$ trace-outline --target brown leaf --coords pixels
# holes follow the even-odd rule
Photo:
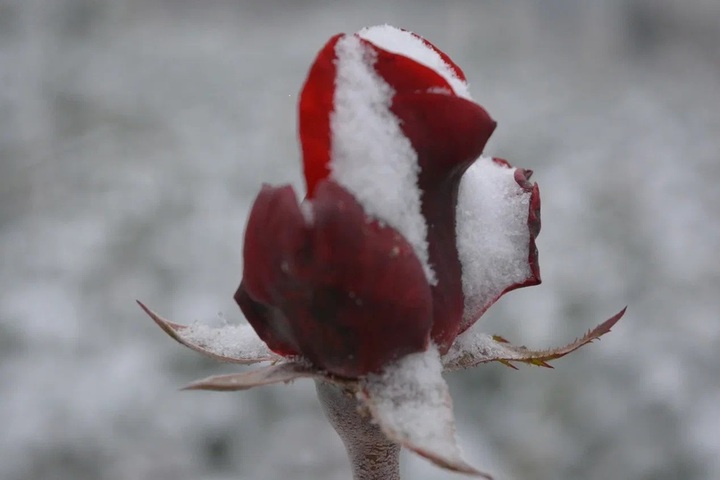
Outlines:
[[[224,375],[211,376],[191,383],[183,388],[183,390],[237,391],[249,389],[255,387],[281,383],[287,383],[300,378],[320,378],[325,376],[314,368],[296,363],[288,362],[263,367],[258,369],[242,372]]]
[[[443,358],[444,367],[446,371],[451,371],[473,367],[483,363],[497,361],[515,369],[511,362],[520,362],[548,368],[554,368],[546,362],[562,357],[599,338],[609,332],[625,313],[627,306],[620,311],[620,312],[588,332],[582,337],[564,346],[545,350],[531,350],[523,346],[512,346],[503,337],[478,334],[469,331],[460,335],[450,350]]]

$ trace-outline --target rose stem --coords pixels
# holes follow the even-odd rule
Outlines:
[[[345,445],[352,466],[353,480],[400,480],[399,462],[400,446],[388,440],[377,425],[372,422],[369,415],[360,411],[358,403],[353,392],[336,385],[319,380],[316,383],[317,393],[325,414]]]

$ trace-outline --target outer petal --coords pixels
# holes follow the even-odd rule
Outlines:
[[[330,115],[333,110],[336,71],[335,60],[335,47],[342,34],[338,34],[331,38],[319,53],[311,67],[300,95],[298,126],[304,165],[304,172],[307,185],[308,196],[312,197],[318,181],[329,176],[331,147]]]
[[[540,200],[538,187],[528,181],[532,171],[512,168],[505,160],[480,157],[467,171],[461,181],[457,206],[457,242],[458,254],[462,267],[462,283],[464,298],[464,309],[461,330],[467,329],[504,293],[516,288],[539,284],[540,277],[535,239],[540,229]]]
[[[442,467],[459,472],[489,478],[490,476],[479,471],[465,462],[456,441],[452,404],[447,385],[442,377],[442,367],[437,349],[433,347],[426,352],[409,355],[386,368],[381,375],[371,375],[361,382],[359,396],[387,437]]]
[[[235,296],[235,300],[240,306],[249,322],[271,350],[281,355],[299,355],[300,351],[295,339],[293,326],[285,316],[277,316],[267,307],[283,301],[283,293],[277,289],[279,285],[287,285],[293,281],[292,273],[296,268],[296,264],[304,249],[308,249],[309,235],[309,228],[298,203],[293,189],[289,186],[276,188],[265,185],[256,199],[251,211],[246,229],[243,254],[245,263],[243,281]],[[247,296],[247,292],[252,292],[252,301]]]
[[[258,197],[259,206],[253,208],[245,237],[257,237],[246,250],[244,281],[235,297],[249,321],[270,347],[292,345],[291,354],[300,354],[316,366],[339,376],[354,378],[379,369],[385,364],[410,353],[425,350],[431,325],[432,298],[422,267],[407,241],[395,230],[371,220],[365,215],[362,208],[348,192],[334,182],[324,181],[317,185],[315,197],[309,204],[312,213],[303,218],[299,206],[288,206],[284,199],[286,189],[267,190],[265,194],[284,198],[272,199]],[[286,227],[303,235],[301,242],[296,234],[285,232],[279,223],[275,228],[272,219],[290,217]],[[298,218],[310,223],[297,227]],[[271,221],[260,221],[266,215]]]
[[[497,124],[480,105],[462,98],[439,93],[405,93],[394,96],[391,109],[401,121],[401,128],[417,153],[421,169],[421,188],[426,191],[433,187],[422,183],[437,184],[444,180],[459,166],[465,167],[471,162],[480,156]]]

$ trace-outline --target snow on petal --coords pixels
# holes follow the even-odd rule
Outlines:
[[[364,404],[387,437],[444,468],[488,478],[490,477],[469,465],[463,460],[455,435],[455,426],[451,399],[447,385],[442,377],[442,366],[437,348],[432,345],[428,351],[408,355],[390,365],[380,374],[372,374],[362,381],[358,398]]]
[[[516,179],[517,169],[503,161],[482,156],[471,165],[462,178],[459,189],[456,226],[458,255],[462,266],[462,282],[464,298],[463,329],[468,327],[505,292],[515,287],[539,283],[539,276],[529,260],[536,233],[529,227],[529,216],[539,212],[531,212],[533,196],[538,190],[521,186]]]
[[[420,260],[429,283],[435,284],[435,274],[429,262],[427,235],[428,228],[421,211],[421,192],[418,186],[419,165],[416,153],[409,140],[402,132],[398,119],[390,110],[394,90],[373,70],[374,53],[368,45],[364,45],[358,36],[348,34],[336,42],[336,75],[334,99],[334,110],[331,115],[331,177],[353,194],[369,215],[395,228],[408,240]]]
[[[199,324],[187,326],[174,323],[163,318],[138,301],[139,305],[153,320],[164,331],[179,343],[207,356],[217,360],[230,363],[247,364],[276,360],[281,358],[270,351],[267,346],[257,335],[250,325],[245,324],[237,325],[227,325],[217,328]]]
[[[459,77],[453,67],[448,64],[437,51],[424,42],[422,38],[408,31],[387,25],[380,25],[362,29],[357,34],[362,38],[385,50],[405,56],[433,70],[443,77],[450,85],[456,95],[469,100],[471,99],[467,83]]]

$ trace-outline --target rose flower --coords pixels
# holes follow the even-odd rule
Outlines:
[[[464,73],[445,53],[415,34],[388,26],[377,26],[349,35],[336,35],[322,48],[310,70],[299,101],[299,132],[308,194],[300,202],[292,186],[263,186],[252,207],[245,232],[243,279],[234,297],[250,325],[217,328],[175,325],[140,305],[173,338],[194,349],[221,360],[245,364],[267,361],[274,363],[258,370],[208,378],[190,385],[191,389],[238,390],[305,377],[318,379],[321,400],[338,403],[338,390],[351,399],[348,412],[340,412],[340,422],[362,410],[390,444],[404,446],[446,468],[487,477],[463,461],[455,440],[452,405],[441,371],[460,369],[492,361],[529,363],[543,366],[606,333],[620,319],[624,310],[569,346],[539,352],[509,345],[504,339],[468,330],[499,297],[512,289],[541,283],[535,239],[540,231],[540,197],[537,185],[530,182],[531,171],[513,167],[504,160],[481,155],[496,124],[485,110],[471,99]],[[348,445],[348,433],[339,431],[337,418],[333,422]],[[338,412],[327,406],[331,421]]]

